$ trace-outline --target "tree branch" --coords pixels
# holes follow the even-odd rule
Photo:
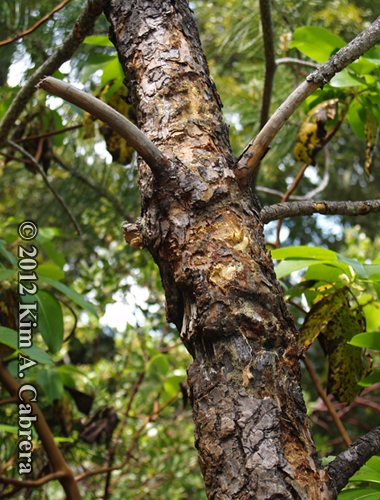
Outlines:
[[[366,201],[355,201],[357,202],[347,201],[340,202],[334,201],[304,201],[279,204],[263,207],[260,213],[262,223],[266,224],[271,221],[290,217],[310,215],[317,213],[325,215],[343,215],[354,216],[380,212],[380,200],[368,200]]]
[[[83,234],[82,233],[80,227],[74,216],[62,198],[53,187],[50,182],[45,172],[33,156],[31,155],[19,145],[9,140],[6,140],[6,144],[11,147],[19,151],[30,160],[31,164],[35,166],[43,178],[44,181],[48,188],[53,194],[69,217],[73,223],[76,230],[79,235]]]
[[[335,497],[347,483],[350,477],[351,477],[373,456],[380,452],[380,427],[377,427],[359,439],[346,450],[336,457],[331,463],[326,466],[326,469],[330,478],[329,489],[335,491]]]
[[[259,131],[263,128],[268,121],[273,88],[274,77],[276,72],[275,51],[274,40],[275,36],[274,31],[271,7],[271,0],[260,0],[260,13],[262,29],[264,50],[264,58],[265,62],[263,92],[260,109],[260,118]],[[253,191],[256,184],[259,169],[257,168],[252,176],[251,184]]]
[[[73,475],[72,471],[65,461],[61,453],[47,424],[43,414],[39,408],[31,399],[27,394],[23,395],[23,399],[31,405],[33,411],[33,415],[37,416],[34,426],[50,461],[55,473],[62,473],[59,479],[65,491],[68,500],[81,500],[81,496],[79,492],[78,487]],[[20,386],[16,380],[7,369],[0,359],[0,381],[11,396],[18,397]]]
[[[82,91],[67,83],[52,77],[46,77],[38,83],[38,88],[41,88],[52,94],[72,103],[106,123],[130,144],[140,155],[150,167],[155,175],[160,175],[168,161],[165,157],[149,138],[124,116],[114,109],[95,97]]]
[[[92,33],[97,18],[102,12],[102,4],[101,0],[88,0],[87,4],[78,18],[73,28],[60,47],[31,75],[25,84],[20,90],[5,114],[0,123],[0,147],[2,147],[8,134],[18,117],[25,108],[28,102],[36,90],[35,86],[44,76],[53,74],[63,63],[71,58],[73,54],[86,37]]]
[[[42,138],[44,138],[60,134],[65,132],[83,127],[83,123],[81,123],[76,125],[70,126],[60,129],[42,133],[37,135],[33,135],[24,137],[13,141],[17,144],[20,143],[24,143],[30,141]]]
[[[285,64],[292,64],[309,67],[314,68],[318,68],[320,65],[316,63],[310,61],[306,61],[299,59],[287,57],[284,58],[277,59],[275,60],[276,64],[276,65]]]
[[[380,15],[370,27],[361,33],[352,41],[340,50],[306,78],[306,81],[325,85],[339,72],[357,59],[380,41]]]
[[[321,384],[316,374],[312,365],[308,359],[305,354],[303,361],[311,379],[319,395],[325,404],[344,442],[347,446],[351,446],[351,441],[339,417]]]
[[[260,0],[260,12],[263,36],[264,54],[265,61],[263,94],[261,103],[260,118],[260,130],[262,129],[268,120],[273,86],[273,82],[276,69],[275,54],[273,21],[271,9],[271,0]]]
[[[18,480],[13,478],[9,478],[4,476],[0,476],[0,483],[7,485],[10,484],[18,486],[22,488],[30,487],[35,488],[39,487],[53,480],[59,480],[66,477],[68,475],[62,471],[57,471],[35,480]]]
[[[42,24],[50,18],[58,11],[64,7],[70,0],[65,0],[62,2],[50,12],[47,14],[36,23],[30,28],[23,32],[9,39],[0,42],[0,46],[3,46],[11,43],[25,36],[26,36],[34,31]]]
[[[303,201],[308,200],[323,191],[327,186],[329,182],[330,177],[329,172],[330,162],[329,151],[326,147],[325,150],[326,156],[325,163],[324,176],[319,186],[306,194],[302,196],[290,195],[288,199],[291,200]],[[265,193],[282,198],[285,196],[285,193],[272,189],[259,186],[256,187],[256,191]]]
[[[325,63],[310,75],[306,79],[284,102],[275,112],[265,126],[259,133],[250,143],[242,155],[237,165],[236,174],[240,179],[246,179],[250,178],[256,169],[267,150],[269,145],[287,120],[305,99],[315,91],[319,87],[329,82],[335,74],[339,72],[380,41],[380,16],[369,28],[361,33],[347,45],[341,49]]]

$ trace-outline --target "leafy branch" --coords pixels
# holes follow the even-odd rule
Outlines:
[[[331,57],[315,71],[309,75],[306,79],[279,107],[256,137],[254,137],[245,150],[239,160],[236,172],[239,178],[247,180],[250,179],[266,152],[271,142],[285,123],[294,112],[305,100],[309,96],[318,88],[328,83],[335,75],[354,61],[366,52],[380,41],[380,16],[371,26],[357,36],[357,37]]]

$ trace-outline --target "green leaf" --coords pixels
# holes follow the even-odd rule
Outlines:
[[[50,402],[54,402],[54,400],[62,400],[64,393],[64,387],[59,373],[56,368],[50,368],[49,370],[45,369],[40,371],[37,377],[37,381],[42,387],[47,397]]]
[[[342,275],[346,274],[344,270],[340,267],[336,267],[335,265],[327,264],[318,264],[308,268],[305,274],[305,280],[317,280],[321,284],[327,283],[336,284],[347,284]],[[347,277],[349,280],[352,274],[350,272]],[[346,270],[349,272],[349,269]]]
[[[78,293],[72,289],[61,283],[44,276],[40,276],[40,280],[45,282],[45,283],[49,284],[57,289],[67,296],[77,304],[88,311],[94,316],[98,318],[97,313],[93,305],[84,299],[83,296]]]
[[[4,240],[0,240],[0,254],[2,254],[10,263],[16,267],[17,265],[17,261],[15,257],[8,251],[4,248],[4,245],[6,245],[6,242]]]
[[[31,303],[38,302],[38,328],[50,352],[55,353],[61,348],[63,340],[63,335],[64,331],[62,310],[60,304],[53,294],[46,290],[41,290],[33,296],[29,295],[22,296],[23,303]]]
[[[42,242],[51,240],[55,237],[60,235],[61,231],[61,230],[55,227],[41,227],[40,229],[39,227],[37,238],[36,236],[37,241]]]
[[[86,64],[83,68],[81,72],[81,78],[83,82],[86,82],[88,78],[94,74],[97,71],[104,68],[106,66],[118,56],[113,56],[104,54],[100,54],[92,57],[88,60]]]
[[[366,52],[363,56],[365,59],[378,65],[380,65],[380,46],[375,46],[370,49],[370,50]]]
[[[117,56],[115,56],[115,58],[105,66],[103,68],[103,73],[101,79],[101,86],[103,86],[108,82],[111,80],[117,79],[121,79],[122,80],[125,76],[121,65]]]
[[[376,456],[372,456],[367,462],[366,465],[372,469],[380,474],[380,457]]]
[[[65,364],[58,367],[57,366],[58,371],[62,374],[63,373],[70,375],[81,376],[87,379],[88,380],[90,380],[86,374],[73,365],[67,365]]]
[[[320,263],[325,263],[330,261],[321,261],[310,259],[306,260],[294,260],[288,259],[290,260],[283,260],[276,266],[275,271],[277,279],[279,279],[295,271],[302,269],[306,267],[310,267]]]
[[[375,484],[380,484],[380,474],[372,473],[357,473],[349,479],[349,482],[367,482]]]
[[[338,36],[331,33],[327,30],[321,27],[310,26],[308,27],[297,28],[293,34],[293,40],[289,43],[289,48],[296,47],[301,52],[307,56],[321,63],[326,61],[336,49],[342,48],[345,44],[344,40]]]
[[[349,342],[351,345],[378,350],[380,351],[380,331],[376,331],[372,332],[365,332],[354,336]]]
[[[54,244],[50,241],[44,241],[42,244],[44,249],[48,256],[55,264],[61,268],[65,265],[66,262],[63,254],[56,251],[55,248]]]
[[[366,328],[367,332],[380,330],[380,304],[377,302],[373,303],[373,302],[363,306],[363,311],[365,316],[366,322]],[[364,305],[363,299],[367,301],[372,299],[371,295],[366,295],[359,298],[359,303]]]
[[[179,384],[184,381],[184,377],[183,376],[173,375],[174,376],[167,377],[165,380],[164,385],[164,389],[170,397],[174,396],[175,393],[180,389],[180,385]]]
[[[353,69],[357,74],[362,75],[369,73],[377,67],[380,62],[379,60],[379,63],[375,63],[363,57],[359,57],[359,59],[353,63],[349,64],[349,68]]]
[[[380,283],[373,283],[373,286],[376,292],[377,296],[380,302]]]
[[[170,366],[166,356],[160,353],[152,357],[146,367],[146,371],[148,371],[152,372],[152,370],[157,369],[157,370],[160,374],[165,376],[168,373]]]
[[[107,36],[88,36],[90,37],[86,37],[82,43],[87,44],[89,44],[101,46],[110,46],[114,47],[114,46]]]
[[[13,434],[18,435],[18,428],[17,426],[13,426],[4,424],[0,424],[0,430]]]
[[[375,372],[361,380],[358,384],[361,387],[368,387],[376,383],[380,382],[380,372]]]
[[[355,75],[347,70],[343,70],[335,75],[330,82],[330,86],[337,88],[346,88],[362,86],[365,87],[367,86],[365,82]]]
[[[307,259],[330,260],[335,260],[337,257],[337,253],[333,251],[326,249],[318,247],[308,246],[298,246],[296,247],[289,247],[273,250],[271,250],[271,255],[273,259],[298,259],[303,258]]]
[[[351,127],[358,139],[364,141],[365,139],[366,110],[358,100],[355,100],[350,104],[347,116]]]
[[[362,489],[358,489],[348,489],[343,491],[338,494],[337,500],[380,500],[380,491],[369,488]]]
[[[58,281],[62,279],[65,275],[64,271],[59,267],[55,265],[49,264],[41,264],[43,265],[39,265],[37,270],[39,276],[44,276]]]
[[[350,266],[359,277],[363,278],[367,277],[363,265],[356,260],[347,258],[339,254],[338,254],[337,258],[339,262],[342,262]]]
[[[16,270],[6,269],[0,269],[0,282],[5,281],[3,280],[8,280],[13,277],[16,273],[17,272]]]
[[[38,363],[42,363],[55,364],[51,358],[47,353],[37,346],[33,344],[30,348],[24,349],[18,349],[18,332],[9,328],[0,326],[0,342],[10,347],[14,348],[16,352],[20,352],[25,355],[38,362]]]

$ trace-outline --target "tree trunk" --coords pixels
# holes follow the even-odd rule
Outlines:
[[[284,302],[263,237],[259,203],[249,190],[249,179],[239,179],[235,173],[236,161],[231,152],[227,127],[223,122],[220,100],[211,77],[186,0],[104,0],[105,11],[111,25],[111,39],[117,48],[140,127],[169,160],[166,169],[153,173],[143,161],[139,160],[139,184],[142,200],[142,215],[138,222],[141,238],[159,266],[166,295],[168,320],[176,324],[182,339],[194,360],[187,372],[195,425],[195,441],[209,499],[285,498],[304,499],[334,498],[327,488],[327,475],[318,460],[300,387],[299,353],[296,328]]]

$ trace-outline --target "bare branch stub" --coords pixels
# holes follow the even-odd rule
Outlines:
[[[150,167],[154,175],[158,176],[162,176],[167,165],[168,161],[161,152],[148,137],[123,115],[99,99],[78,89],[72,85],[52,77],[46,77],[39,82],[37,86],[52,94],[72,103],[106,123],[122,137],[127,140],[132,147],[137,151]]]

